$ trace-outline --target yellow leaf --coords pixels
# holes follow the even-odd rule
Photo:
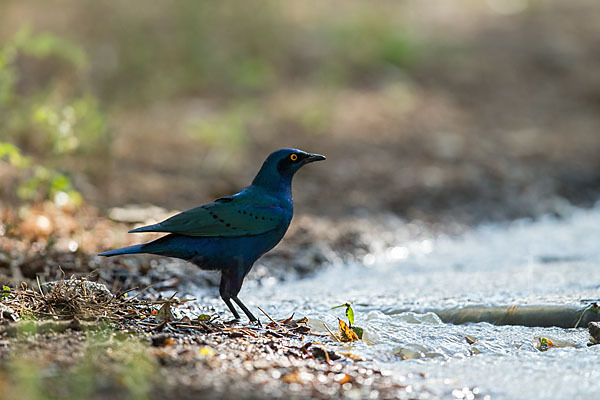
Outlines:
[[[352,331],[344,321],[338,318],[339,323],[339,327],[341,335],[341,341],[344,342],[351,342],[359,340],[357,334]]]

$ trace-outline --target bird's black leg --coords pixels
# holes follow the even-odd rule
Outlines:
[[[236,295],[231,296],[231,297],[234,301],[243,311],[247,316],[252,323],[257,323],[260,327],[260,322],[249,310],[241,301]]]
[[[228,306],[234,315],[236,319],[239,319],[239,315],[231,303],[230,299],[234,301],[243,311],[252,323],[256,323],[260,326],[260,322],[240,300],[237,296],[241,288],[243,279],[247,271],[241,270],[222,270],[221,274],[220,293],[222,298]]]
[[[229,276],[226,271],[222,271],[221,281],[220,286],[219,292],[221,297],[231,311],[233,315],[235,320],[240,320],[240,315],[234,307],[231,301],[230,287],[230,283]]]
[[[234,316],[235,321],[236,320],[240,320],[240,316],[236,309],[234,307],[232,303],[231,304],[231,299],[228,297],[222,297],[223,300],[226,304]]]

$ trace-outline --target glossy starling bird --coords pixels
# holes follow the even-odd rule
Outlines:
[[[295,149],[280,149],[269,155],[251,184],[234,195],[218,199],[211,203],[185,211],[159,223],[134,229],[129,232],[163,232],[169,234],[156,240],[146,243],[108,251],[100,254],[101,256],[146,253],[178,258],[192,262],[202,269],[221,271],[220,292],[221,297],[233,314],[236,320],[240,318],[231,301],[232,300],[242,309],[252,323],[258,321],[237,296],[241,288],[243,280],[257,259],[277,245],[287,230],[293,215],[293,203],[291,185],[293,176],[302,166],[315,161],[325,160],[324,156]]]

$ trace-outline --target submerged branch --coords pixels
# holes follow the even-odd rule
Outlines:
[[[600,322],[600,313],[591,311],[588,307],[582,307],[563,305],[535,305],[519,306],[515,305],[509,306],[486,306],[482,305],[448,309],[426,310],[438,315],[443,322],[455,324],[476,323],[485,322],[497,325],[518,325],[530,327],[559,327],[563,328],[586,327],[589,322]]]
[[[546,327],[579,328],[585,327],[591,322],[600,322],[600,313],[592,306],[560,305],[528,305],[520,306],[516,305],[504,306],[473,305],[443,309],[435,308],[417,310],[413,309],[397,309],[388,311],[388,314],[400,314],[405,312],[428,313],[435,313],[443,322],[457,325],[469,323],[488,323],[496,325],[517,325],[531,327]]]

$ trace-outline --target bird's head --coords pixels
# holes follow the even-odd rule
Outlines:
[[[274,188],[279,186],[283,183],[290,183],[293,176],[301,167],[309,163],[327,159],[322,155],[309,153],[296,149],[280,149],[270,154],[264,162],[263,165],[253,181],[253,185]]]

